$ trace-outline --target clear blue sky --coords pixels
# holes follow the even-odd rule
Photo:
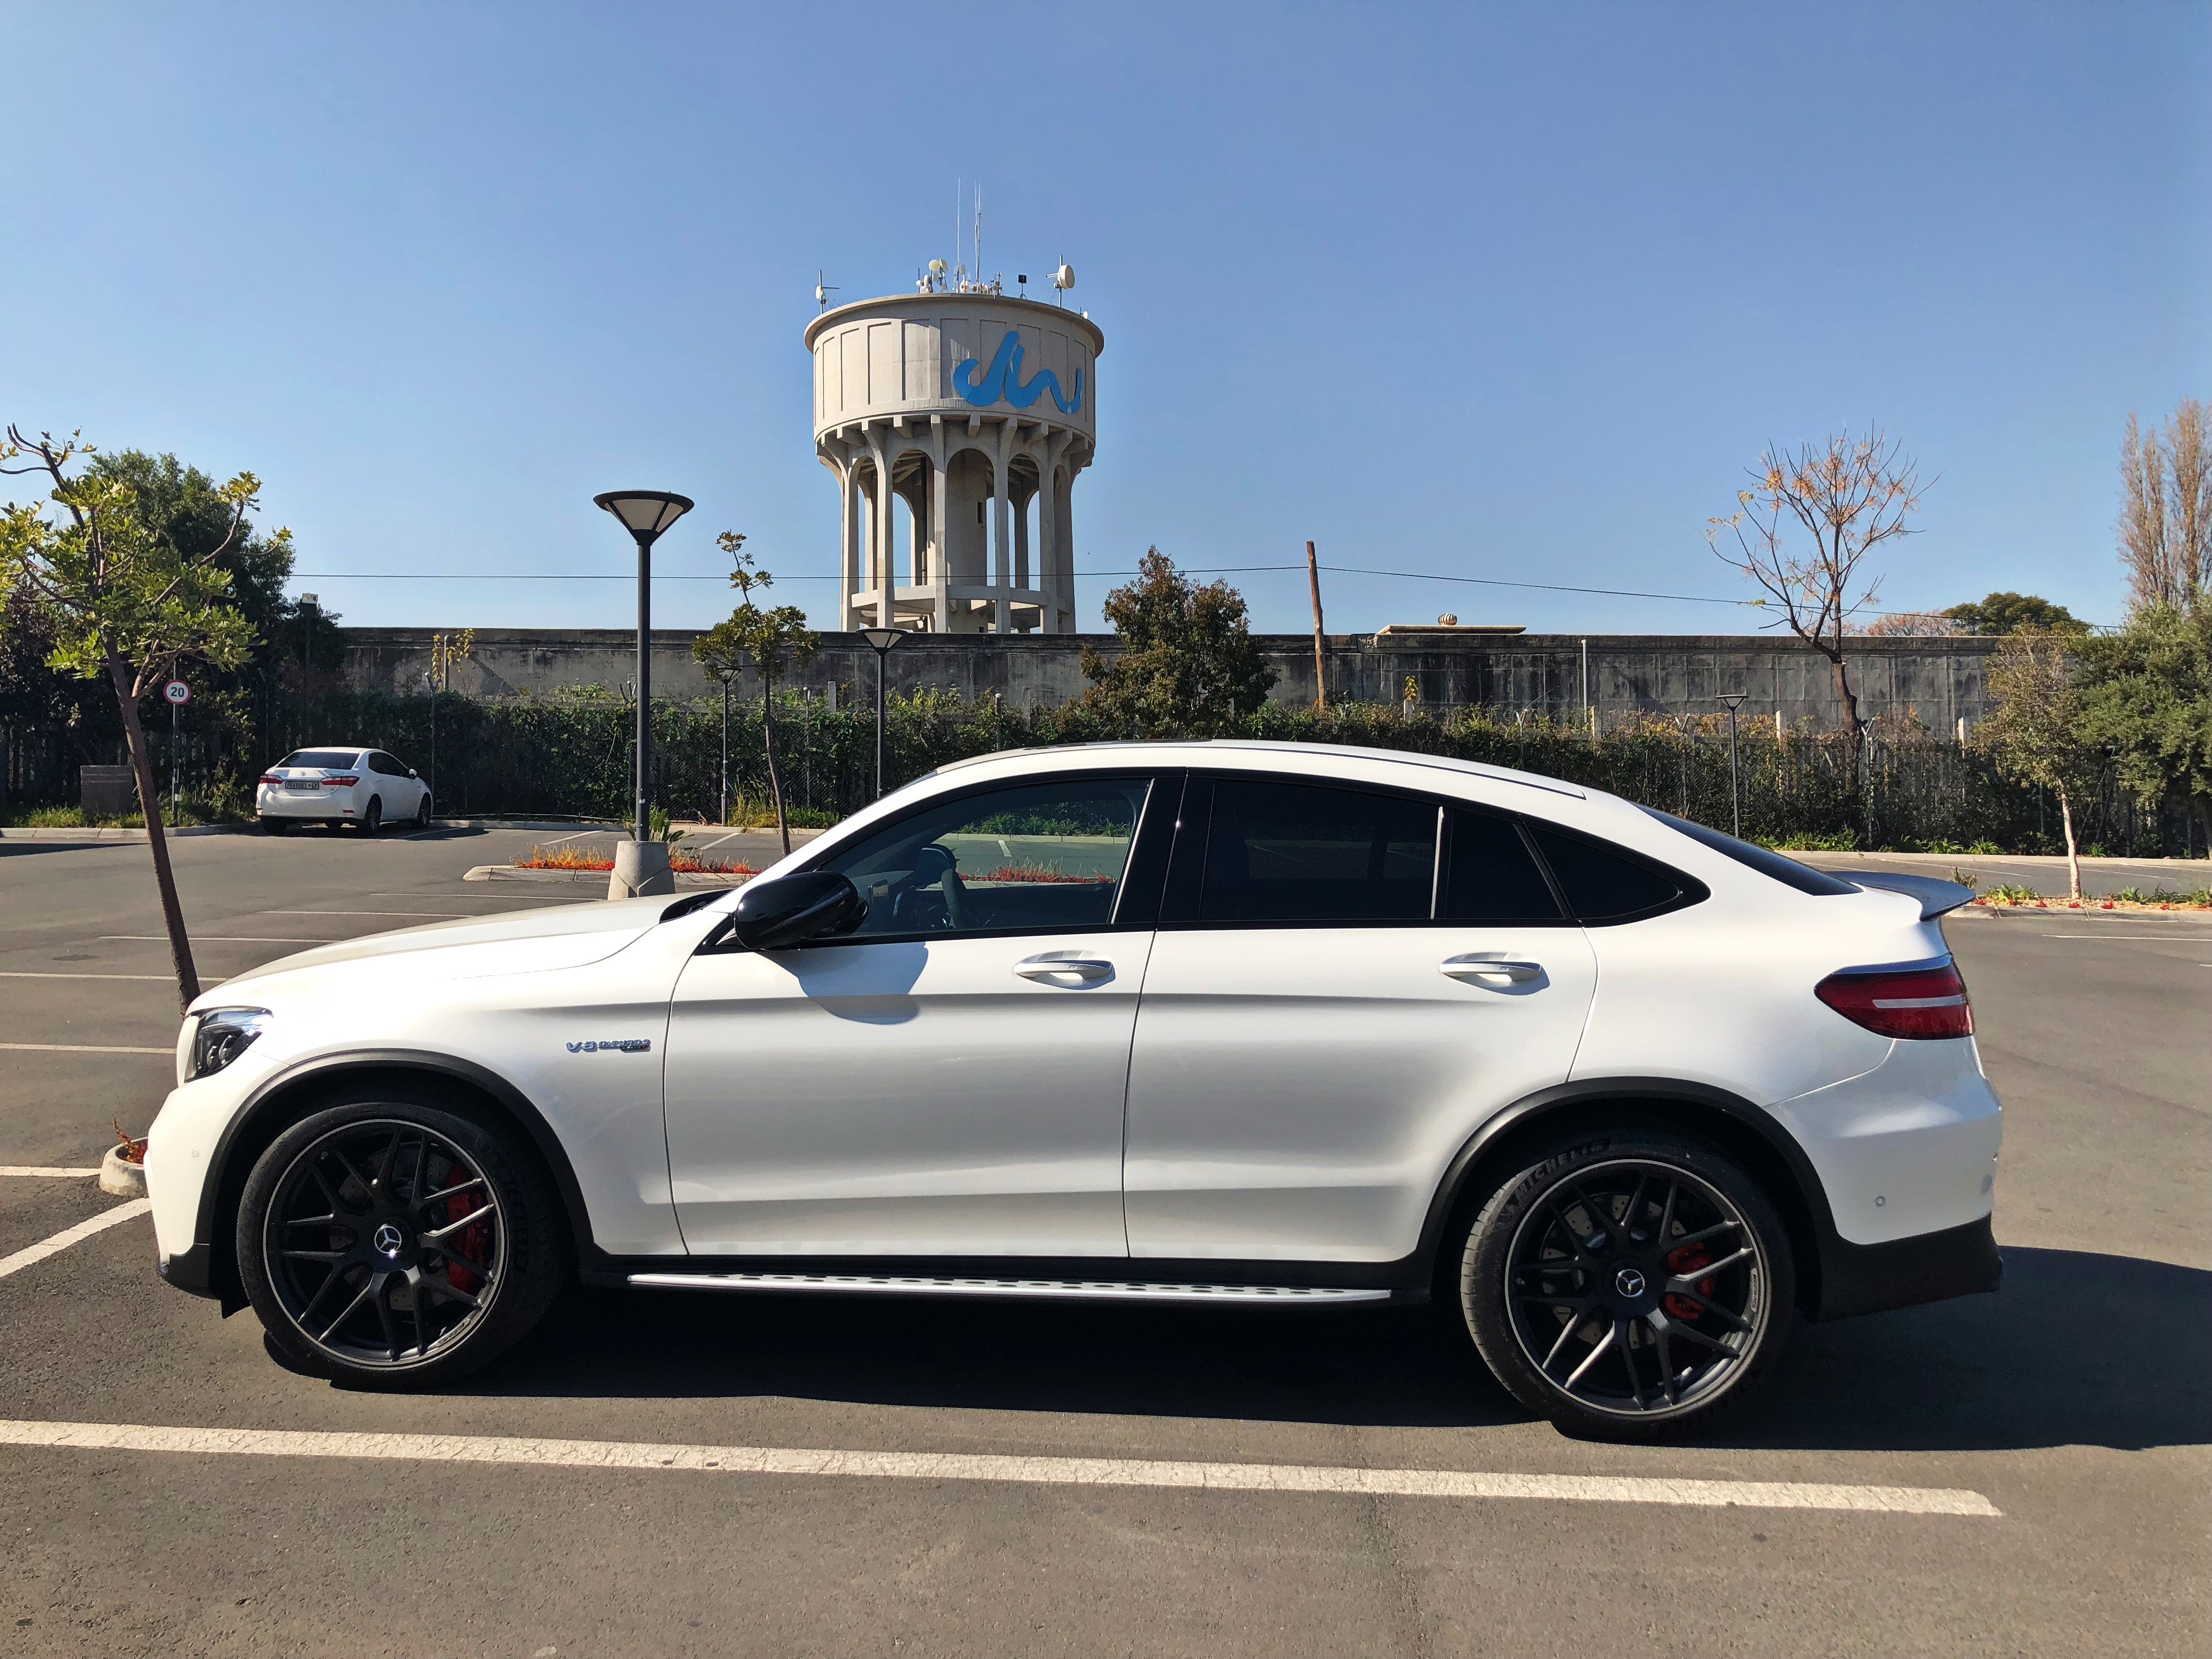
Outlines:
[[[681,489],[701,506],[661,546],[665,572],[716,574],[715,531],[739,527],[781,579],[834,571],[836,492],[812,456],[805,325],[817,267],[850,298],[908,289],[918,262],[948,250],[956,179],[986,186],[986,267],[1036,274],[1064,256],[1104,332],[1098,462],[1078,486],[1079,569],[1125,571],[1150,542],[1194,567],[1284,563],[1315,538],[1328,563],[1725,597],[1747,591],[1703,541],[1759,449],[1878,420],[1936,475],[1916,536],[1891,561],[1887,604],[1938,606],[1999,587],[2041,592],[2099,621],[2119,611],[2112,532],[2122,422],[2212,392],[2212,6],[1389,6],[174,7],[10,4],[0,15],[9,157],[0,183],[0,416],[262,476],[267,520],[295,528],[305,572],[619,572],[628,547],[588,496],[617,484]],[[1331,575],[1333,632],[1456,613],[1560,631],[1749,631],[1756,615],[1720,606]],[[302,581],[355,623],[620,626],[635,615],[621,582],[365,581],[320,574]],[[1239,577],[1261,628],[1307,627],[1304,574]],[[656,619],[699,625],[729,608],[717,582],[667,583]],[[832,582],[779,582],[823,620]],[[1082,580],[1088,627],[1111,580]]]

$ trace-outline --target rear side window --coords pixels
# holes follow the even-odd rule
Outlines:
[[[335,769],[350,769],[356,765],[358,751],[343,750],[305,750],[295,752],[279,763],[281,767]]]
[[[1635,921],[1705,896],[1702,885],[1619,847],[1531,822],[1526,826],[1577,918],[1588,925]]]
[[[1515,823],[1509,818],[1476,811],[1454,810],[1448,814],[1447,845],[1437,915],[1440,921],[1506,924],[1556,923],[1564,920],[1559,902]]]
[[[1781,854],[1703,825],[1647,806],[1641,810],[1705,846],[1801,892],[1816,896],[1850,895],[1862,890],[1856,886]]]
[[[1350,789],[1224,778],[1215,782],[1199,907],[1200,921],[1296,923],[1420,921],[1430,917],[1435,881],[1438,810],[1433,803]]]

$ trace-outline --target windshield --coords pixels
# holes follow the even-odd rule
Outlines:
[[[280,767],[291,768],[338,769],[351,768],[356,764],[358,750],[303,750],[295,752],[279,763]]]

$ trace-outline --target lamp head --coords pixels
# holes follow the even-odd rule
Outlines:
[[[648,545],[696,504],[688,497],[670,492],[646,490],[622,490],[600,493],[593,497],[594,503],[619,519],[641,545]]]
[[[1747,692],[1718,694],[1717,700],[1733,712],[1747,698]]]
[[[908,630],[893,628],[878,628],[862,629],[860,636],[878,653],[886,653],[902,641],[908,635]]]

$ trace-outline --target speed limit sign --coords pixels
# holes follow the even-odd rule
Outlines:
[[[186,683],[179,679],[172,679],[163,686],[163,696],[170,704],[180,706],[189,702],[191,696],[190,688]]]

